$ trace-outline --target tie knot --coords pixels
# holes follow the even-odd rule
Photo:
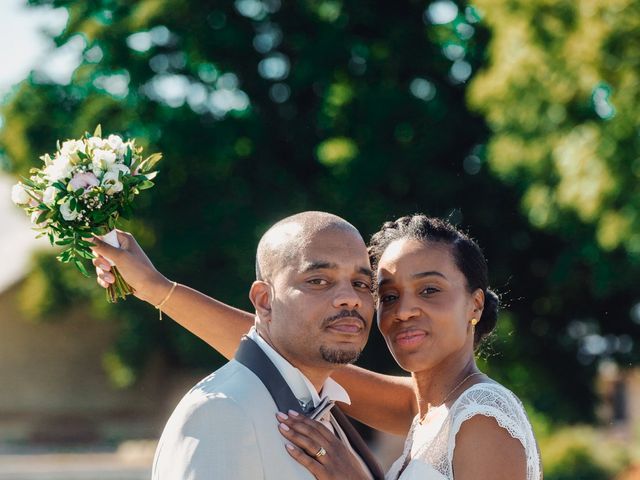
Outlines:
[[[307,413],[307,416],[312,419],[320,420],[332,409],[334,405],[334,401],[330,400],[329,398],[325,396],[321,400],[317,406]]]

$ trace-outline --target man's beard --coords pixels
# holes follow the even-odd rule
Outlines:
[[[362,351],[361,349],[349,350],[343,350],[334,348],[330,348],[324,345],[320,345],[320,353],[322,357],[326,362],[334,364],[349,364],[355,362],[359,357]]]

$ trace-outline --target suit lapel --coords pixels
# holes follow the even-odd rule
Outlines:
[[[303,413],[301,405],[280,373],[260,347],[252,340],[244,335],[235,354],[235,360],[242,364],[250,370],[257,376],[267,389],[272,397],[279,411],[285,413],[292,410]]]
[[[352,447],[358,454],[367,466],[369,469],[374,479],[384,479],[384,473],[371,451],[364,440],[357,431],[348,418],[337,405],[332,410],[332,414],[336,421],[340,426],[347,437]]]
[[[235,360],[242,364],[254,373],[269,391],[279,411],[284,412],[291,410],[304,413],[301,405],[280,373],[264,352],[253,340],[244,335],[236,352]],[[344,432],[351,445],[368,467],[375,480],[384,480],[384,473],[364,441],[345,415],[338,407],[334,406],[332,410],[332,414]]]

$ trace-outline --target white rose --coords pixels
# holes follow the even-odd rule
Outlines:
[[[51,186],[46,188],[43,194],[43,201],[46,205],[50,205],[54,204],[56,195],[57,195],[58,189],[55,187]]]
[[[118,156],[123,156],[125,153],[127,148],[127,144],[123,142],[122,138],[117,135],[110,135],[107,140],[108,144],[113,151],[117,153]]]
[[[79,213],[78,211],[72,210],[70,204],[69,200],[67,200],[67,201],[60,205],[60,212],[65,220],[69,221],[73,221],[74,220],[78,217]]]
[[[99,137],[93,136],[88,139],[88,143],[92,150],[93,149],[101,149],[108,145],[107,140],[103,139]]]
[[[116,154],[112,151],[101,149],[97,149],[93,151],[92,170],[93,168],[94,173],[98,174],[102,172],[110,170],[112,166],[116,163]]]
[[[85,146],[83,141],[79,140],[68,140],[63,143],[61,147],[60,152],[62,156],[70,156],[74,154],[78,151],[85,153]]]
[[[127,166],[121,163],[115,163],[110,167],[106,173],[112,173],[118,175],[121,171],[124,175],[130,173],[130,168]]]
[[[30,202],[31,198],[25,189],[23,183],[19,183],[12,186],[11,197],[12,201],[17,205],[24,205]]]
[[[107,171],[102,180],[102,185],[105,187],[107,195],[113,195],[123,190],[123,183],[119,179],[119,171]]]
[[[60,155],[55,159],[51,165],[47,166],[44,170],[44,172],[49,179],[54,182],[60,180],[68,178],[71,174],[74,166],[73,166],[68,155]]]

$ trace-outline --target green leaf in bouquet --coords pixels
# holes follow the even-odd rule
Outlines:
[[[60,261],[64,263],[70,262],[69,261],[71,257],[72,251],[71,249],[67,249],[59,254],[56,258]]]
[[[72,244],[74,240],[71,238],[65,238],[67,239],[63,239],[55,241],[55,245],[63,246]]]
[[[154,171],[152,172],[147,173],[143,176],[145,177],[149,180],[153,180],[157,175],[160,172],[156,171]]]
[[[77,259],[73,261],[74,264],[81,273],[86,277],[90,277],[90,275],[83,263],[79,260]]]
[[[126,153],[125,151],[124,161],[125,165],[129,166],[130,168],[132,161],[132,151],[130,146],[127,146]]]
[[[36,221],[37,224],[43,223],[48,217],[50,212],[48,211],[46,211],[39,215]]]
[[[70,208],[73,210],[77,210],[77,199],[74,197],[72,197],[70,201]]]
[[[63,182],[57,181],[52,184],[52,185],[62,191],[66,191],[67,189],[66,184],[65,186]]]
[[[76,240],[76,245],[77,245],[85,249],[89,252],[90,252],[90,250],[94,245],[94,244],[84,240],[81,237]],[[86,238],[91,238],[91,234],[89,232],[86,236]],[[94,258],[91,254],[91,253],[88,254],[91,256],[87,258]]]
[[[36,184],[31,179],[21,176],[22,182],[23,183],[28,186],[36,189],[38,188]]]
[[[160,161],[162,157],[162,153],[154,153],[145,159],[140,165],[139,169],[142,173],[146,173],[152,170],[156,164]]]
[[[87,259],[91,260],[95,258],[93,254],[91,252],[84,249],[76,249],[75,251],[76,255],[81,257]]]
[[[148,181],[150,180],[146,180],[142,182],[136,187],[140,190],[145,190],[150,188],[154,186],[155,185],[154,182]]]
[[[102,133],[101,124],[98,124],[94,131],[94,132],[93,136],[98,137],[102,137]]]

